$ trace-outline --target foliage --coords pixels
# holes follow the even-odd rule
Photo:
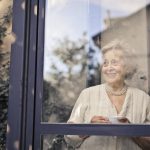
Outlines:
[[[43,114],[43,120],[44,122],[48,122],[50,118],[50,116],[55,115],[57,120],[53,120],[53,121],[62,122],[66,122],[69,117],[71,111],[71,107],[62,103],[60,100],[61,98],[58,90],[49,83],[46,81],[44,81],[44,85],[43,92],[44,90],[43,96],[44,94],[43,105],[43,111],[42,116]]]
[[[58,40],[55,45],[57,45],[53,48],[52,53],[52,55],[58,60],[61,65],[59,66],[54,62],[53,62],[51,66],[50,65],[52,71],[51,72],[51,77],[58,83],[60,83],[61,82],[63,78],[68,78],[68,80],[71,80],[73,76],[78,74],[80,75],[85,71],[87,64],[87,45],[87,41],[83,34],[83,36],[82,39],[77,40],[79,41],[74,41],[70,40],[67,38],[61,39],[63,40]],[[65,70],[61,69],[60,67],[61,66],[67,69]],[[79,69],[76,69],[77,68]]]
[[[98,79],[99,75],[96,70],[100,68],[99,67],[98,62],[96,65],[92,62],[96,60],[94,60],[95,50],[93,49],[89,49],[87,40],[85,37],[85,33],[84,33],[82,38],[76,41],[73,41],[67,38],[65,38],[61,40],[57,40],[56,44],[57,45],[53,48],[51,56],[52,55],[56,58],[57,62],[56,61],[52,62],[51,63],[49,70],[50,70],[47,78],[45,78],[44,83],[44,88],[43,86],[44,91],[43,106],[43,121],[50,122],[67,122],[67,121],[69,117],[73,106],[82,89],[86,86],[87,82],[87,78],[88,76],[90,82],[91,82],[89,85],[95,84],[94,80]],[[53,137],[51,136],[46,137],[44,141],[48,144],[45,144],[44,149],[51,149],[55,150],[61,147],[61,149],[65,149],[65,142],[63,136],[57,135]],[[94,72],[87,76],[88,72],[92,71]],[[69,149],[73,149],[71,146],[67,148]],[[46,148],[46,145],[49,145],[48,148]],[[60,65],[57,64],[58,60]],[[49,60],[51,60],[50,57]]]
[[[3,14],[2,18],[0,18],[0,115],[0,131],[1,129],[0,136],[0,149],[5,149],[6,137],[6,133],[7,117],[8,101],[8,97],[9,79],[9,75],[10,57],[10,49],[5,49],[5,45],[4,40],[6,40],[5,37],[6,37],[8,33],[7,34],[8,29],[11,25],[12,19],[12,11],[11,0],[9,5],[8,3],[8,8],[6,8],[7,11],[8,12]],[[1,5],[1,0],[0,3]]]

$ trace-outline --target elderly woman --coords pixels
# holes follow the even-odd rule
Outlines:
[[[131,76],[133,68],[133,63],[130,63],[131,56],[131,52],[126,45],[122,42],[117,40],[110,43],[102,49],[103,58],[102,73],[106,83],[88,88],[82,91],[73,109],[70,117],[67,123],[112,123],[110,118],[114,116],[121,116],[125,118],[119,121],[131,123],[150,123],[150,103],[149,96],[145,92],[140,90],[136,88],[130,87],[125,83],[125,79],[130,75]],[[65,137],[66,141],[78,149],[85,150],[127,150],[142,150],[131,138],[124,137],[98,136],[73,136],[69,135]]]

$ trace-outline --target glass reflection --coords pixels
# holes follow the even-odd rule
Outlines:
[[[43,113],[43,121],[54,122],[66,122],[70,114],[73,105],[81,90],[86,87],[87,66],[88,38],[88,3],[81,0],[78,1],[74,0],[70,1],[67,0],[63,1],[47,1],[46,15],[45,38],[45,46],[44,69],[44,90]]]
[[[116,117],[125,117],[122,121],[136,123],[148,123],[150,119],[147,115],[143,115],[149,108],[149,96],[145,93],[149,93],[148,77],[148,52],[149,48],[148,43],[148,34],[147,30],[148,22],[147,18],[149,9],[149,3],[143,0],[137,1],[135,0],[131,2],[129,1],[120,2],[119,0],[81,0],[49,1],[47,0],[46,11],[45,40],[44,71],[44,91],[42,121],[49,122],[58,122],[91,123],[101,123],[94,120],[99,120],[100,115],[102,121],[109,123],[110,120]],[[138,103],[134,100],[141,97],[143,92],[144,90],[144,102]],[[101,96],[107,101],[96,102],[99,98],[100,92],[98,89],[103,90]],[[90,88],[89,90],[85,90],[80,94],[81,91],[87,87],[89,87],[106,82],[95,88]],[[91,93],[92,100],[86,101],[89,97],[90,90],[95,91]],[[135,117],[137,114],[141,114],[141,118]],[[134,98],[130,98],[134,90]],[[136,112],[137,108],[142,112]],[[117,51],[112,53],[112,49]],[[131,66],[127,68],[127,70],[125,66]],[[107,61],[107,66],[104,65]],[[92,118],[95,116],[98,118]],[[143,109],[141,110],[141,105]],[[136,88],[141,90],[134,89]]]
[[[77,135],[71,135],[67,136],[59,135],[43,135],[42,138],[41,150],[76,150],[74,149],[83,150],[92,150],[90,149],[96,150],[100,150],[98,149],[105,150],[117,150],[115,149],[124,150],[128,150],[126,149],[133,150],[141,150],[141,148],[149,149],[150,138],[148,137],[126,137],[108,136],[97,136],[91,135],[84,139],[81,138]],[[107,138],[107,143],[105,143],[105,141]],[[143,142],[144,140],[145,142],[145,143]],[[91,140],[92,138],[92,142]]]

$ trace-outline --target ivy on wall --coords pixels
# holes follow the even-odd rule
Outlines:
[[[0,15],[0,132],[0,150],[4,150],[5,149],[6,139],[6,135],[7,117],[8,104],[9,80],[9,75],[10,57],[10,53],[12,37],[11,31],[12,21],[12,0],[1,0],[0,3],[0,8],[2,7]]]

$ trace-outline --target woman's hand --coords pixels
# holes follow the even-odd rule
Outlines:
[[[90,136],[87,135],[78,135],[78,137],[82,139],[83,140],[84,140]],[[75,124],[75,122],[70,121],[66,122],[70,124]]]
[[[91,123],[110,123],[110,122],[107,117],[99,116],[93,116],[91,120]],[[84,135],[79,135],[80,138],[84,140],[90,136]]]
[[[93,116],[91,120],[91,123],[110,123],[109,119],[107,117],[101,116]]]
[[[130,123],[130,120],[129,122],[128,118],[121,116],[110,116],[109,119],[110,122],[114,124],[126,123]]]
[[[124,117],[122,118],[118,118],[118,121],[122,123],[129,123],[131,122],[127,119],[129,118]]]

